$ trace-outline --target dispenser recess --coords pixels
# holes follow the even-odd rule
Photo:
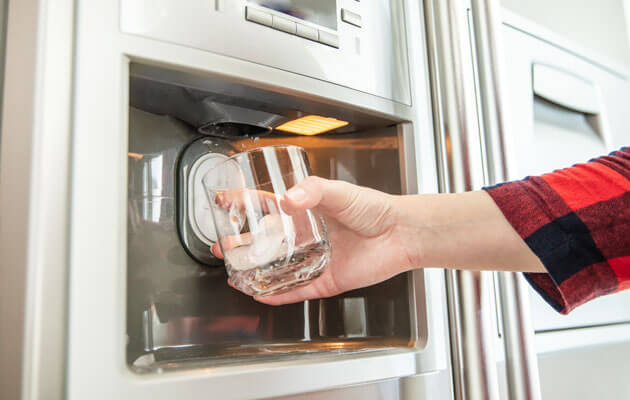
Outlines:
[[[343,180],[395,194],[403,191],[401,121],[356,110],[350,106],[342,107],[248,86],[218,77],[202,77],[135,64],[131,68],[129,120],[127,251],[127,362],[133,371],[146,373],[151,371],[291,359],[297,357],[328,357],[347,352],[386,351],[412,347],[423,338],[418,337],[413,282],[409,274],[403,274],[375,286],[346,293],[337,297],[277,307],[263,305],[229,287],[221,262],[210,255],[209,246],[214,238],[202,221],[209,216],[199,204],[201,196],[193,190],[200,173],[217,159],[248,149],[269,145],[292,144],[306,149],[314,176]],[[273,127],[304,115],[322,115],[350,122],[342,128],[319,136],[301,136],[272,131]],[[229,134],[208,135],[220,131],[223,123]],[[243,132],[233,132],[239,127],[245,127]]]

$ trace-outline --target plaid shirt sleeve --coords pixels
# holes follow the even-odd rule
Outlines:
[[[548,273],[529,273],[524,276],[550,305],[563,314],[567,314],[576,307],[594,298],[630,288],[630,146],[606,156],[537,177],[528,177],[523,180],[501,184],[485,189],[517,232],[542,262]]]

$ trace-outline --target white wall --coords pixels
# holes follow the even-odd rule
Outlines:
[[[630,0],[500,0],[503,6],[512,11],[564,36],[586,48],[593,50],[620,64],[630,67],[630,41],[627,16],[624,6],[624,2],[630,6]]]

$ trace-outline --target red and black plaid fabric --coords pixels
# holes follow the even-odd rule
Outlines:
[[[596,297],[630,288],[630,146],[609,155],[538,177],[528,177],[521,181],[510,182],[485,189],[494,200],[513,227],[546,267],[548,274],[540,273],[526,274],[526,278],[548,303],[560,312],[566,314],[578,306]]]

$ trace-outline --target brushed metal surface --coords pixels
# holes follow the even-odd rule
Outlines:
[[[248,22],[245,17],[245,8],[252,10],[259,6],[244,0],[224,1],[220,11],[213,10],[210,2],[203,0],[189,0],[184,8],[177,0],[163,0],[158,3],[150,0],[121,1],[120,29],[126,33],[177,44],[232,57],[258,64],[296,73],[358,90],[405,104],[411,104],[411,95],[404,5],[402,1],[388,0],[375,3],[365,2],[361,4],[362,29],[341,22],[335,31],[306,21],[293,18],[269,8],[260,8],[274,19],[285,23],[282,27],[292,33],[296,31],[295,21],[319,30],[319,43],[256,23]],[[338,1],[336,20],[340,19],[342,2]],[[355,46],[357,40],[366,44],[362,48]],[[186,29],[182,29],[181,21],[186,21]]]
[[[509,175],[507,169],[505,137],[511,130],[512,122],[505,88],[506,82],[500,13],[501,8],[498,0],[471,0],[472,23],[475,35],[476,63],[479,86],[479,99],[483,121],[483,144],[487,161],[484,165],[485,169],[486,184],[490,185],[504,182]],[[500,304],[509,398],[515,400],[532,400],[541,398],[539,378],[530,318],[527,287],[519,273],[498,272]]]
[[[471,47],[465,3],[457,1],[436,1],[425,2],[432,72],[431,73],[434,101],[434,117],[439,145],[442,191],[453,193],[477,189],[483,185],[484,179],[480,135],[475,97]],[[490,300],[493,291],[491,283],[492,275],[486,272],[448,271],[447,276],[451,337],[451,352],[453,360],[453,373],[456,399],[498,399],[498,386],[493,351],[491,316],[493,311]]]

